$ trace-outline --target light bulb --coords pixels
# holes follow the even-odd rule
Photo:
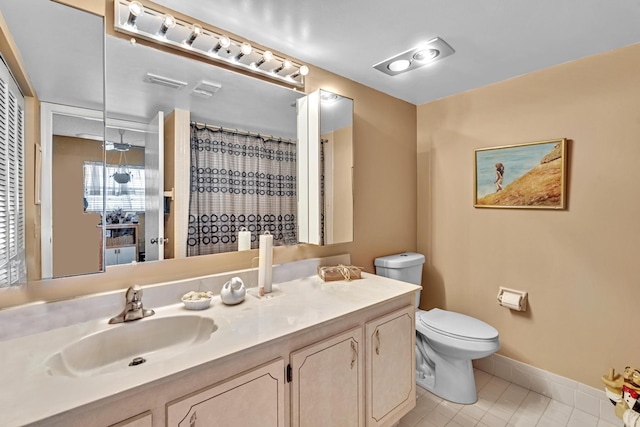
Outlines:
[[[247,42],[243,42],[240,47],[240,51],[236,56],[233,61],[238,61],[242,57],[251,53],[253,49],[251,45]]]
[[[270,51],[265,51],[262,55],[261,59],[257,62],[252,64],[253,67],[258,68],[264,63],[273,59],[273,53]]]
[[[168,14],[167,13],[164,17],[163,22],[159,31],[158,30],[158,35],[161,36],[165,36],[168,30],[175,27],[176,23],[175,19],[172,15]]]
[[[225,35],[221,35],[219,41],[220,46],[224,48],[226,48],[230,46],[231,42],[228,36]]]
[[[140,2],[136,1],[132,1],[129,5],[129,12],[137,17],[138,16],[144,11],[144,7],[143,6]]]
[[[278,74],[279,73],[283,70],[291,67],[291,63],[289,60],[285,60],[281,63],[280,67],[277,68],[272,71],[274,74]]]
[[[308,66],[304,65],[302,65],[299,70],[300,74],[303,76],[305,76],[309,74],[309,70]]]
[[[140,2],[136,1],[132,1],[129,5],[129,15],[127,20],[126,25],[133,27],[135,27],[135,23],[138,17],[139,16],[143,13],[144,9],[143,5]]]
[[[191,47],[196,38],[202,33],[202,28],[201,26],[197,24],[193,24],[191,28],[191,33],[187,39],[183,42],[188,46]]]
[[[408,60],[402,59],[401,60],[397,60],[392,62],[387,66],[389,70],[396,72],[404,71],[404,70],[408,69],[411,64],[412,63]]]
[[[251,45],[249,43],[245,42],[243,42],[241,46],[240,50],[243,55],[247,55],[251,53],[253,49]]]
[[[440,51],[436,49],[427,48],[421,50],[417,52],[413,55],[413,59],[414,59],[419,62],[424,63],[432,61],[440,54]]]
[[[226,49],[230,46],[231,42],[231,40],[225,35],[220,35],[217,44],[212,48],[210,52],[213,54],[217,54],[221,48],[225,48]]]

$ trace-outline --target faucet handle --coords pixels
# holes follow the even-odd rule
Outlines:
[[[126,302],[128,302],[141,301],[143,292],[141,287],[139,285],[135,285],[133,286],[128,288],[125,295]]]

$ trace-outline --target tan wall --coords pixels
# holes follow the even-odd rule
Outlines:
[[[639,363],[640,345],[633,323],[640,297],[639,274],[640,199],[638,195],[640,146],[640,114],[638,109],[640,44],[556,67],[427,104],[418,107],[418,250],[427,256],[422,308],[442,307],[466,313],[486,321],[498,329],[502,345],[501,354],[599,388],[599,377],[610,367],[621,368]],[[563,137],[570,139],[568,154],[568,209],[563,211],[488,209],[473,209],[473,149]],[[526,313],[512,312],[497,305],[496,296],[500,285],[529,291],[530,307]]]
[[[312,67],[306,86],[307,93],[323,88],[354,100],[354,196],[355,238],[354,243],[323,247],[303,245],[274,248],[274,260],[275,264],[303,259],[351,252],[353,263],[373,272],[373,259],[378,256],[416,249],[416,168],[415,157],[416,135],[416,107],[410,104],[318,68]],[[3,289],[0,293],[0,309],[34,301],[52,301],[100,291],[123,289],[135,283],[146,284],[256,266],[252,259],[257,256],[257,250],[144,263],[136,265],[107,267],[107,273],[42,281],[32,281],[26,287]]]

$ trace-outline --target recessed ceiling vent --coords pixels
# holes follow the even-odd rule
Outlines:
[[[187,86],[187,82],[181,81],[150,73],[147,73],[143,80],[149,83],[161,85],[167,87],[178,90],[183,88]]]
[[[205,81],[201,81],[192,91],[192,95],[203,97],[212,97],[217,91],[221,89],[222,86],[219,84]]]

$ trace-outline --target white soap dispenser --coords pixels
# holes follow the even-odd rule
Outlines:
[[[234,277],[229,281],[225,283],[222,289],[220,294],[221,300],[224,304],[230,305],[234,305],[239,303],[243,301],[246,295],[246,289],[242,280],[238,277]]]

